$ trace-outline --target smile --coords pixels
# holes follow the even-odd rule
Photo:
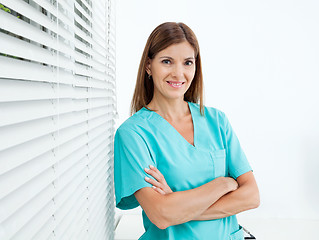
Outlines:
[[[172,87],[176,88],[180,88],[185,82],[173,82],[167,81],[168,84]]]

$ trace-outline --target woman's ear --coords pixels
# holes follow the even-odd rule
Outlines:
[[[149,76],[150,74],[151,76],[151,59],[148,58],[146,64],[146,69],[145,69]]]

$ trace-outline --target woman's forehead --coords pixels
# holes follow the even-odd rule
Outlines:
[[[169,57],[173,58],[176,57],[186,59],[190,58],[194,58],[195,51],[191,44],[186,41],[183,41],[185,42],[173,44],[164,49],[157,54],[156,53],[157,57]]]

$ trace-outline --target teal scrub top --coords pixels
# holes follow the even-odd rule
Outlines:
[[[143,170],[151,165],[156,166],[163,175],[173,192],[193,189],[209,182],[218,177],[223,176],[235,178],[245,173],[252,170],[236,136],[225,114],[221,111],[212,107],[205,107],[205,117],[200,114],[199,104],[187,102],[192,116],[194,131],[194,145],[190,144],[172,125],[156,112],[143,108],[126,120],[116,131],[114,142],[114,175],[116,207],[124,210],[136,208],[140,205],[133,194],[138,190],[145,187],[152,187],[152,185],[144,180],[145,176],[152,177]],[[197,221],[193,220],[182,224],[171,226],[165,229],[160,229],[150,221],[144,211],[142,213],[145,232],[139,239],[144,240],[154,240],[158,239],[181,240],[195,239],[202,240],[243,240],[243,230],[238,224],[236,215],[214,220]]]

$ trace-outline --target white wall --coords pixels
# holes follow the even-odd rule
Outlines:
[[[318,94],[319,84],[319,33],[318,29],[319,17],[319,2],[314,0],[297,1],[279,0],[257,1],[196,1],[176,1],[118,0],[117,5],[117,89],[119,118],[117,126],[129,117],[129,108],[135,84],[139,62],[147,39],[152,30],[161,23],[168,21],[184,22],[193,29],[200,43],[206,96],[206,105],[221,109],[227,114],[239,138],[254,171],[260,190],[262,202],[258,209],[240,214],[245,217],[319,219],[319,148],[317,140],[319,136],[319,98]]]

